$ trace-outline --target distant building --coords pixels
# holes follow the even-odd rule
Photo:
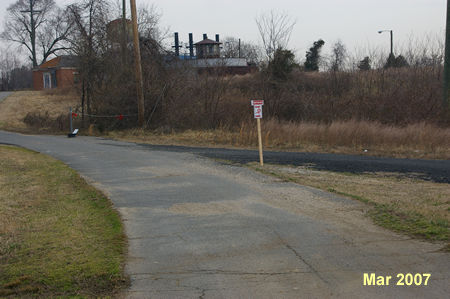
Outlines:
[[[55,88],[59,88],[72,87],[76,82],[78,73],[77,70],[77,64],[78,60],[76,56],[67,55],[63,55],[52,59],[42,64],[33,70],[33,90],[39,90]]]
[[[201,41],[194,44],[196,49],[197,59],[199,59],[220,58],[220,46],[222,43],[205,38],[205,39]]]
[[[133,39],[133,32],[132,23],[130,19],[126,19],[125,24],[125,29],[126,33],[125,38],[123,32],[124,28],[123,19],[119,18],[112,21],[107,24],[107,36],[112,45],[113,49],[120,49],[121,44],[126,43],[127,46]]]
[[[225,58],[221,56],[221,47],[222,43],[220,42],[218,33],[215,37],[215,40],[208,39],[207,34],[203,34],[203,40],[193,44],[193,34],[189,33],[189,46],[185,46],[189,51],[189,55],[180,55],[179,47],[181,49],[178,38],[178,33],[175,33],[175,45],[172,47],[175,48],[175,65],[177,60],[182,61],[187,64],[198,70],[199,73],[210,72],[218,72],[225,75],[232,74],[239,74],[241,75],[256,71],[256,66],[249,64],[246,58],[241,58],[237,57],[233,58]],[[170,62],[174,65],[174,60]],[[195,48],[195,56],[194,53],[194,46]]]

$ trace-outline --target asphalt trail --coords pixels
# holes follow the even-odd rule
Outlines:
[[[193,152],[205,149],[153,147],[89,137],[68,138],[63,136],[29,136],[0,131],[0,143],[16,144],[55,157],[76,170],[92,184],[106,193],[122,217],[128,239],[128,253],[125,269],[131,280],[131,286],[123,296],[129,298],[407,298],[447,298],[450,291],[450,255],[440,249],[446,244],[425,242],[394,233],[374,225],[364,213],[366,206],[360,202],[347,199],[315,189],[285,182],[235,165],[225,165],[200,157]],[[428,286],[397,286],[397,273],[432,273]],[[214,149],[203,154],[220,158],[227,154],[240,161],[255,160],[256,153],[251,151],[231,151]],[[383,286],[364,286],[364,273],[392,276],[391,284]]]
[[[399,173],[405,176],[415,178],[441,183],[450,183],[450,160],[431,160],[409,159],[384,158],[380,157],[334,154],[290,152],[264,151],[264,163],[299,166],[307,166],[317,170],[325,170],[337,172],[345,172],[357,174],[366,173],[384,172],[389,173]],[[176,146],[138,144],[151,150],[156,150],[173,152],[190,153],[213,159],[221,159],[241,164],[258,161],[259,157],[257,151],[253,150],[228,149],[220,148],[211,148]]]

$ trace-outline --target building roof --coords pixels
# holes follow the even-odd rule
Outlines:
[[[73,68],[77,66],[78,62],[78,57],[73,55],[63,55],[54,58],[40,65],[38,68],[39,69],[59,68],[66,67],[71,67]]]
[[[221,43],[210,39],[205,39],[201,41],[194,44],[195,45],[202,45],[219,44],[219,45],[223,43]]]
[[[122,24],[123,20],[122,18],[119,18],[114,20],[110,22],[109,22],[107,26],[113,25]],[[131,24],[132,24],[132,21],[128,19],[126,19],[126,23]]]

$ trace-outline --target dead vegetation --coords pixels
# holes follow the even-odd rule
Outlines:
[[[75,107],[78,103],[78,98],[74,90],[62,90],[57,89],[46,91],[19,91],[14,93],[0,103],[0,129],[4,129],[13,131],[28,132],[37,132],[41,131],[48,132],[56,132],[64,129],[63,125],[68,126],[68,115],[69,107]]]
[[[432,124],[422,123],[400,126],[384,125],[376,122],[352,121],[333,122],[329,124],[282,122],[274,120],[263,120],[262,125],[264,148],[274,150],[279,150],[317,152],[324,152],[386,156],[405,158],[444,159],[450,159],[450,128],[442,128]],[[143,130],[129,130],[108,132],[109,137],[124,140],[146,143],[152,143],[170,145],[217,146],[256,148],[257,137],[255,122],[245,122],[237,129],[220,128],[215,130],[192,130],[167,132]]]

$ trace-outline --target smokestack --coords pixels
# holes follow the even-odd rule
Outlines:
[[[175,32],[175,56],[179,57],[177,56],[179,56],[179,41],[178,32]]]
[[[215,36],[216,42],[219,42],[219,34],[216,34]]]
[[[193,45],[193,34],[191,33],[189,33],[189,43],[190,57],[193,57],[194,56]]]
[[[208,38],[206,32],[205,34],[204,32],[203,37],[204,40]]]

